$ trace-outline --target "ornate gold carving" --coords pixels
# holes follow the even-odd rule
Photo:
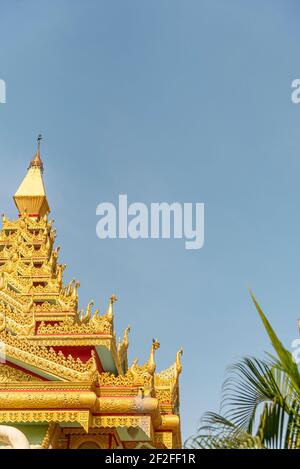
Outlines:
[[[167,369],[162,371],[159,373],[155,375],[155,384],[158,386],[164,386],[176,383],[180,374],[182,370],[181,357],[183,353],[183,349],[181,349],[177,352],[176,356],[176,360],[174,364]]]
[[[2,302],[0,302],[0,316],[2,319],[1,323],[3,327],[0,327],[0,333],[6,329],[21,336],[27,336],[34,333],[35,327],[35,321],[34,316],[29,316],[31,315],[24,316],[23,313],[17,313],[16,310],[11,307],[7,306]]]
[[[70,355],[66,358],[62,352],[55,352],[53,348],[48,349],[46,346],[40,345],[36,345],[24,338],[9,335],[2,332],[0,335],[0,339],[5,344],[7,356],[24,361],[29,364],[46,371],[50,374],[59,376],[69,380],[93,380],[96,373],[96,367],[94,355],[86,362],[82,362],[79,358],[75,359]]]
[[[40,313],[45,313],[52,314],[52,312],[55,316],[57,313],[62,313],[74,312],[74,304],[73,306],[69,305],[66,305],[61,302],[57,303],[58,302],[52,303],[47,302],[49,301],[43,301],[42,299],[43,303],[39,304],[34,304],[32,310],[37,316]]]
[[[0,393],[0,398],[1,406],[8,409],[23,409],[21,408],[34,409],[36,408],[41,409],[67,409],[71,408],[76,409],[89,409],[93,407],[96,401],[96,395],[92,392],[77,392],[79,391],[70,392],[67,390],[54,391],[42,390],[25,390],[22,392],[16,391],[11,389],[7,390],[2,389]]]
[[[53,325],[49,324],[45,325],[42,321],[38,328],[37,334],[63,335],[74,334],[78,335],[101,334],[110,335],[112,332],[112,328],[111,324],[104,320],[102,321],[92,321],[86,324],[85,323],[79,324],[75,322],[75,319],[71,318],[67,318],[58,324]]]
[[[172,432],[168,432],[164,431],[165,432],[155,432],[155,434],[154,441],[156,445],[163,444],[164,447],[168,449],[172,449],[173,447],[173,436]]]
[[[155,391],[155,396],[159,401],[160,404],[172,404],[172,394],[170,388],[157,388],[156,386]]]
[[[160,344],[157,340],[153,339],[150,352],[150,356],[147,362],[143,365],[138,365],[138,359],[135,359],[130,367],[127,371],[124,377],[128,384],[135,385],[141,385],[147,387],[147,393],[151,392],[154,382],[153,383],[154,374],[156,366],[155,360],[154,358],[155,350],[159,348]],[[100,378],[101,381],[101,375]]]
[[[179,405],[179,386],[178,384],[179,376],[182,370],[181,358],[183,351],[181,348],[177,353],[175,362],[172,366],[167,369],[162,371],[154,376],[155,395],[158,399],[162,408],[165,408],[166,405],[171,405],[171,410],[177,412]]]
[[[135,368],[131,367],[126,373],[125,375],[121,375],[115,376],[114,374],[105,372],[98,374],[98,381],[100,386],[113,386],[111,387],[118,386],[150,386],[151,382],[151,377],[146,371],[145,373],[141,366],[137,371]],[[142,371],[139,371],[141,367]]]
[[[40,445],[41,449],[48,449],[50,445],[53,446],[52,443],[56,434],[59,429],[58,425],[56,423],[52,422],[51,422],[48,427],[46,434],[43,440]]]
[[[29,411],[20,410],[16,411],[0,411],[0,423],[28,423],[55,422],[78,423],[88,432],[90,416],[89,411],[72,411],[74,410],[66,411],[62,410],[56,411],[51,410],[39,411],[31,410]]]
[[[34,382],[43,381],[39,378],[28,374],[20,370],[16,369],[4,364],[0,364],[0,383],[9,383],[17,381],[18,382]]]
[[[124,427],[138,427],[142,429],[150,440],[151,436],[152,429],[151,422],[151,418],[147,416],[137,416],[122,415],[118,416],[94,416],[92,419],[92,427],[107,427],[111,428]]]
[[[20,310],[11,306],[3,301],[0,300],[0,314],[5,315],[6,318],[11,320],[15,322],[17,324],[21,326],[31,326],[34,318],[32,314],[25,314]]]

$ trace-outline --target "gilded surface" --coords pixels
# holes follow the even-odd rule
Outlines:
[[[35,376],[30,375],[20,370],[16,369],[4,364],[1,364],[0,369],[0,383],[22,382],[35,382],[42,381],[41,379]]]
[[[147,437],[151,440],[151,434],[152,428],[151,421],[150,417],[144,416],[137,416],[121,415],[119,416],[107,416],[93,417],[92,422],[92,427],[101,427],[105,428],[106,427],[113,428],[124,427],[128,428],[133,427],[133,428],[138,427],[143,430]]]
[[[56,232],[48,216],[49,208],[42,177],[43,168],[39,148],[14,198],[20,213],[18,219],[10,220],[3,214],[0,235],[0,357],[7,362],[0,363],[0,408],[8,410],[0,410],[0,423],[50,423],[41,447],[77,447],[88,441],[97,442],[101,448],[112,444],[108,433],[114,436],[115,445],[122,447],[116,428],[130,429],[125,446],[130,446],[130,432],[134,429],[143,431],[150,445],[169,448],[180,446],[179,393],[179,376],[181,372],[181,349],[177,354],[174,366],[156,374],[156,353],[160,346],[159,341],[153,339],[148,360],[141,365],[136,358],[130,365],[127,357],[130,327],[126,328],[122,339],[117,344],[114,326],[114,304],[117,300],[116,295],[111,296],[106,312],[101,313],[92,300],[83,308],[79,307],[79,295],[80,281],[73,279],[68,284],[64,282],[65,264],[59,264],[59,246],[55,247]],[[74,425],[72,438],[62,430],[64,423]],[[17,364],[19,368],[10,366],[10,362]],[[134,447],[140,448],[134,440]]]
[[[88,411],[64,411],[66,410],[54,411],[50,410],[42,411],[38,410],[38,411],[19,410],[17,411],[0,411],[0,423],[31,423],[54,422],[78,423],[88,432],[90,416]]]

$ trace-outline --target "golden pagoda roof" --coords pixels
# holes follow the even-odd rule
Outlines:
[[[83,309],[79,308],[78,289],[81,283],[75,279],[65,284],[64,275],[66,265],[59,263],[59,246],[55,247],[56,231],[47,216],[49,209],[42,175],[43,165],[40,155],[40,136],[37,151],[19,188],[14,197],[20,215],[17,220],[10,220],[3,214],[0,233],[0,424],[49,424],[49,432],[53,426],[64,442],[69,437],[71,448],[76,439],[97,438],[108,432],[113,433],[119,446],[125,449],[146,441],[155,448],[181,448],[179,378],[182,368],[181,361],[182,349],[177,352],[175,363],[165,370],[156,373],[156,353],[160,345],[158,340],[152,339],[148,361],[140,365],[137,358],[128,364],[128,354],[130,325],[125,329],[123,338],[118,344],[116,338],[114,305],[118,298],[112,294],[107,308],[101,313],[92,300]],[[44,447],[49,447],[50,437],[43,442]]]
[[[32,217],[41,217],[50,212],[50,210],[47,199],[45,187],[42,174],[43,172],[43,165],[40,154],[40,145],[41,137],[39,134],[38,141],[38,148],[33,158],[30,163],[27,173],[17,190],[13,198],[21,216],[25,213]]]

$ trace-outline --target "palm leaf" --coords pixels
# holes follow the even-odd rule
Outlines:
[[[223,397],[220,414],[209,412],[203,415],[197,436],[190,439],[188,443],[197,448],[300,448],[300,373],[291,353],[284,347],[258,304],[254,296],[250,290],[252,299],[278,357],[269,356],[268,362],[249,357],[244,358],[236,364],[230,367],[228,376],[223,386]]]
[[[291,353],[285,349],[263,312],[256,300],[252,292],[250,290],[250,294],[268,335],[275,350],[278,356],[278,360],[277,365],[286,371],[297,390],[300,392],[300,374],[297,365],[294,360]]]

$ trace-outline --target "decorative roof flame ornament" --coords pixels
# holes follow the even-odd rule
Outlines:
[[[115,294],[113,294],[110,298],[108,309],[106,313],[107,317],[107,319],[111,322],[113,321],[114,317],[113,305],[117,300],[117,298]]]
[[[131,326],[128,326],[125,330],[124,332],[123,343],[126,348],[128,348],[129,342],[129,340],[128,335],[131,330]]]
[[[175,364],[176,368],[176,378],[177,380],[182,371],[182,367],[181,358],[183,354],[183,349],[182,346],[178,352],[177,352],[176,356],[176,360]]]
[[[81,317],[81,322],[82,324],[87,323],[90,321],[91,317],[91,309],[94,305],[94,300],[91,300],[87,305],[86,309],[86,313],[82,316]]]
[[[128,338],[129,333],[131,330],[131,326],[128,326],[124,331],[123,340],[122,338],[122,342],[120,338],[119,337],[118,344],[118,348],[117,348],[119,355],[121,351],[122,350],[127,350],[129,345],[129,336]]]
[[[77,305],[78,303],[78,289],[80,286],[80,281],[76,281],[74,285],[73,289],[71,293],[71,299],[73,303]]]
[[[157,350],[160,346],[160,344],[158,340],[156,339],[152,339],[152,343],[151,347],[149,361],[148,359],[147,366],[147,370],[150,375],[154,375],[155,369],[156,369],[155,354],[155,350]]]

